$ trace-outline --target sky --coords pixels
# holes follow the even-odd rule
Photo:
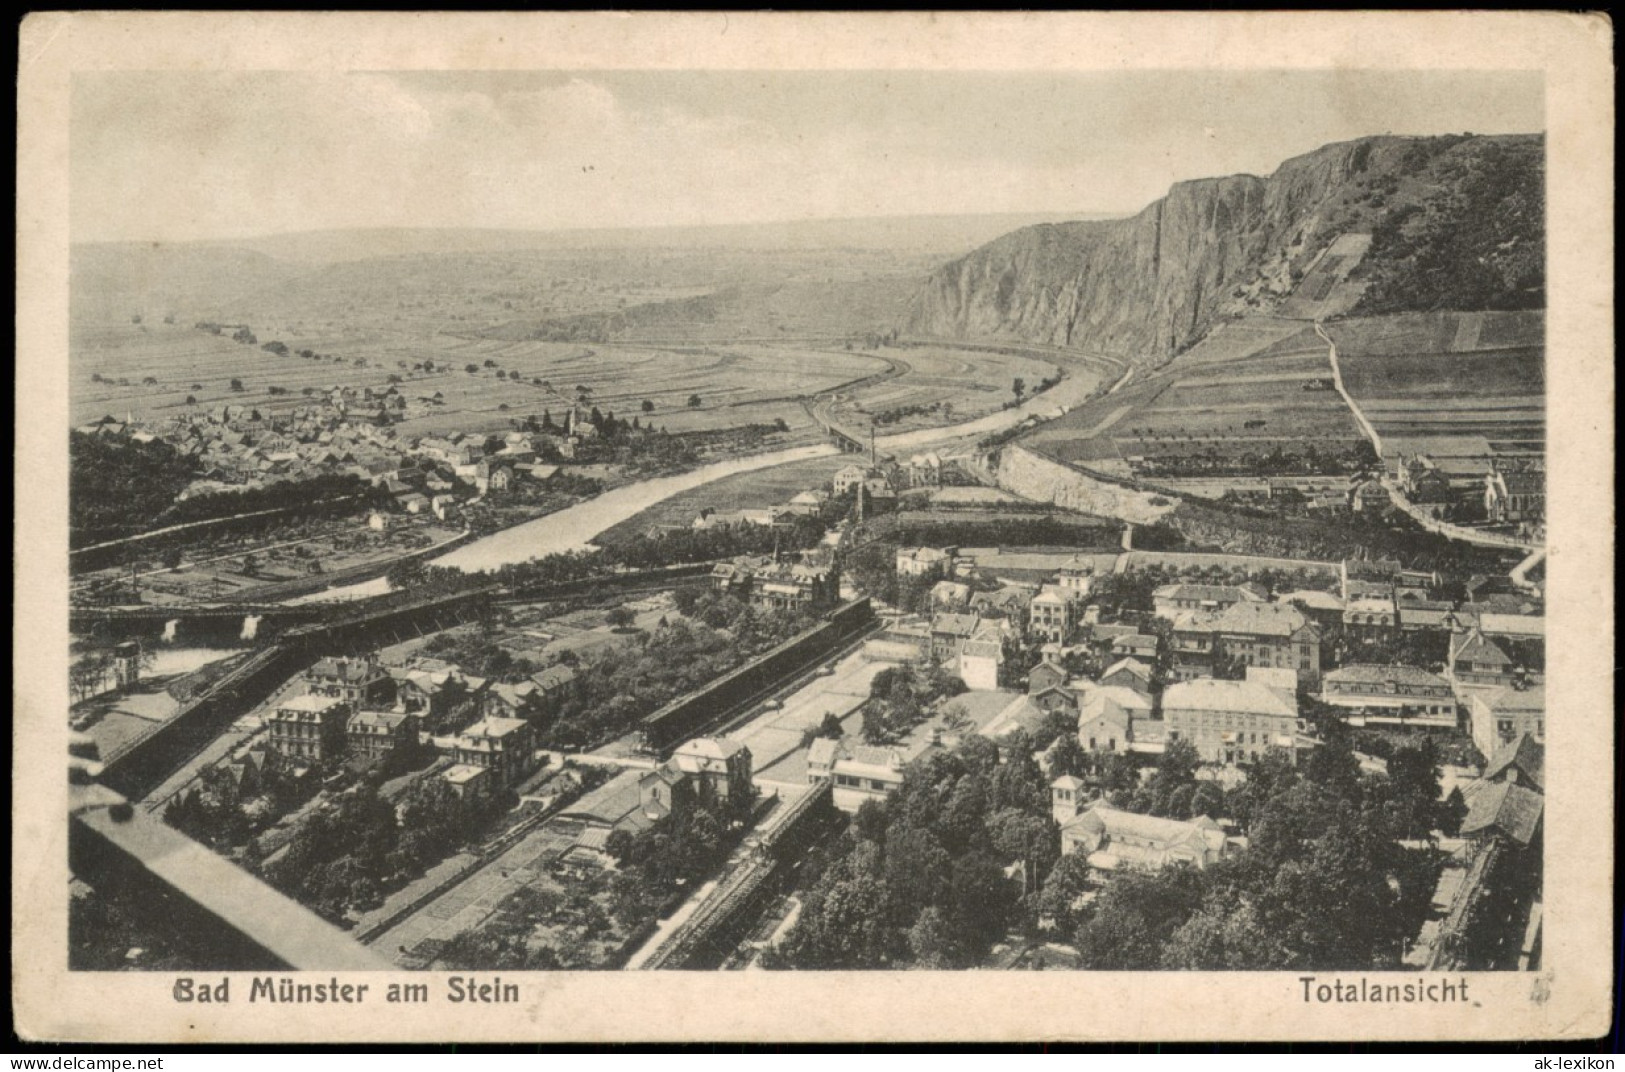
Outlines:
[[[915,72],[82,72],[74,76],[70,142],[71,232],[75,241],[219,239],[329,229],[392,227],[551,229],[716,224],[878,216],[1053,212],[1057,215],[1137,211],[1180,180],[1243,172],[1268,175],[1284,160],[1324,144],[1372,134],[1517,133],[1544,130],[1539,72],[1321,71],[1045,73]]]

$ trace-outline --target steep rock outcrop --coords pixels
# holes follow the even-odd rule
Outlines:
[[[959,338],[1014,338],[1113,354],[1143,366],[1159,363],[1200,338],[1218,318],[1230,312],[1269,312],[1287,295],[1320,253],[1342,233],[1378,232],[1377,250],[1400,249],[1411,258],[1419,251],[1380,238],[1410,226],[1412,217],[1436,218],[1442,205],[1459,203],[1453,187],[1490,168],[1497,176],[1539,174],[1540,136],[1506,138],[1372,138],[1331,145],[1287,161],[1267,178],[1240,175],[1178,183],[1164,197],[1133,217],[1111,221],[1041,225],[1013,232],[937,270],[918,293],[903,327],[909,333]],[[1494,211],[1480,213],[1494,228]],[[1525,181],[1517,196],[1528,200]]]

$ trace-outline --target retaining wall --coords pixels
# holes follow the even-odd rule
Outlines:
[[[1000,487],[1024,497],[1091,514],[1141,524],[1152,523],[1164,517],[1178,505],[1178,500],[1167,495],[1137,489],[1099,477],[1040,455],[1018,444],[1011,444],[1000,452],[997,474]]]

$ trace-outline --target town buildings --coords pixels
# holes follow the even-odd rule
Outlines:
[[[1062,778],[1052,785],[1052,816],[1061,827],[1062,855],[1084,853],[1093,871],[1107,874],[1125,869],[1154,870],[1179,862],[1204,870],[1227,855],[1227,838],[1221,826],[1205,815],[1186,822],[1115,809],[1100,801],[1086,807],[1080,805],[1077,779]]]
[[[454,755],[457,764],[487,770],[496,787],[505,788],[517,783],[533,771],[536,764],[534,731],[528,722],[520,719],[487,717],[467,728],[455,738]]]
[[[956,662],[964,645],[980,628],[981,620],[976,614],[938,613],[932,618],[930,654],[932,661],[940,664],[951,660]]]
[[[332,761],[342,757],[346,747],[346,729],[351,710],[350,704],[341,698],[316,693],[290,698],[265,716],[271,748],[288,758],[319,763]]]
[[[1235,586],[1185,583],[1160,586],[1153,592],[1153,604],[1156,615],[1174,621],[1181,612],[1195,611],[1209,613],[1216,613],[1238,603],[1262,602],[1266,597],[1256,586],[1248,585]]]
[[[305,674],[306,688],[311,694],[339,699],[355,709],[386,705],[393,701],[393,685],[390,675],[372,655],[364,658],[331,657],[318,660]]]
[[[1003,639],[997,629],[984,623],[980,630],[962,645],[959,658],[959,675],[969,689],[976,690],[995,690],[999,688],[1004,658]]]
[[[1037,596],[1033,597],[1029,606],[1029,631],[1035,638],[1056,643],[1066,643],[1070,638],[1076,622],[1076,603],[1055,586],[1046,586]]]
[[[690,740],[676,749],[666,766],[674,770],[689,782],[697,799],[706,805],[751,799],[752,754],[746,746],[732,739],[707,737]]]
[[[1473,692],[1467,700],[1471,733],[1474,743],[1484,756],[1493,756],[1506,744],[1526,735],[1538,743],[1544,744],[1545,715],[1544,686],[1537,685],[1526,688],[1505,687]]]
[[[1169,741],[1186,740],[1193,744],[1204,762],[1223,764],[1257,760],[1271,746],[1294,750],[1297,746],[1297,704],[1294,696],[1256,681],[1200,679],[1171,684],[1163,694],[1162,711]]]
[[[1448,728],[1457,726],[1457,701],[1450,682],[1438,675],[1413,666],[1353,664],[1328,672],[1322,680],[1322,701],[1348,711],[1350,723],[1357,725],[1372,723],[1411,724]]]
[[[843,812],[854,813],[868,800],[882,801],[903,783],[905,764],[902,754],[897,749],[860,745],[848,745],[845,741],[820,738],[812,742],[808,754],[808,782],[813,783],[826,780],[832,782],[833,801]]]
[[[1088,752],[1133,751],[1137,736],[1151,719],[1153,704],[1149,697],[1132,688],[1121,686],[1086,686],[1081,689],[1077,733],[1080,745]]]
[[[362,711],[350,718],[346,728],[347,747],[352,758],[367,761],[383,760],[395,755],[409,754],[417,748],[419,739],[418,720],[415,715],[402,712]]]

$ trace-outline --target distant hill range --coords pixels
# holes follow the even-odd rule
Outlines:
[[[907,333],[959,339],[1019,339],[1116,354],[1142,366],[1159,364],[1198,340],[1221,318],[1250,312],[1309,318],[1432,310],[1540,309],[1544,306],[1544,137],[1537,134],[1504,136],[1375,137],[1334,144],[1286,161],[1269,177],[1238,175],[1184,182],[1136,215],[1106,221],[1039,224],[1014,231],[940,267],[916,294],[901,325]]]
[[[340,266],[413,259],[424,263],[410,271],[416,277],[435,270],[431,262],[443,259],[451,272],[463,272],[467,256],[571,251],[722,250],[738,254],[787,251],[830,252],[844,249],[893,252],[936,260],[963,253],[1014,229],[1044,221],[1112,218],[1104,213],[1044,213],[827,219],[758,224],[537,231],[481,229],[366,229],[321,231],[208,241],[75,243],[71,252],[72,305],[75,316],[90,319],[127,318],[134,309],[153,315],[169,310],[222,310],[238,300],[277,288],[343,290],[353,278],[375,283],[375,273],[340,270]],[[396,263],[388,272],[397,276],[403,269]]]

